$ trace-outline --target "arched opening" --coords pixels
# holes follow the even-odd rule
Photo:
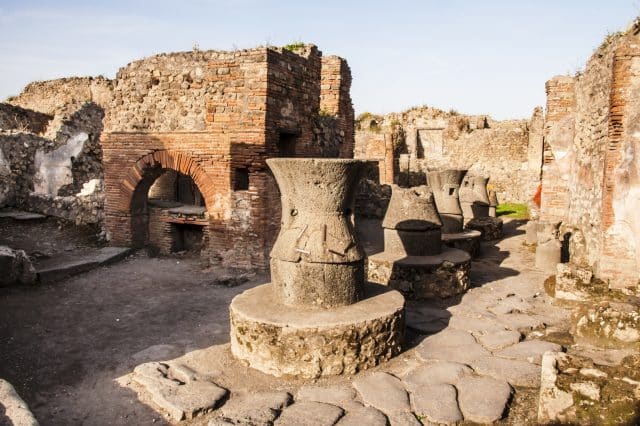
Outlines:
[[[144,169],[140,180],[134,191],[130,206],[132,243],[135,248],[147,247],[152,254],[167,254],[179,252],[199,253],[203,246],[207,231],[208,221],[207,210],[203,195],[191,176],[169,168],[163,168],[159,163]]]

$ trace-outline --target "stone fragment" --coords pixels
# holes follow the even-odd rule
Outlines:
[[[426,338],[417,348],[417,353],[420,358],[424,360],[443,360],[467,364],[480,357],[490,355],[475,339],[471,334],[460,330],[451,330],[447,330]]]
[[[475,336],[479,343],[483,345],[487,350],[494,351],[519,343],[522,337],[520,332],[512,330],[502,330],[504,331],[492,332],[484,334],[476,334]]]
[[[169,414],[172,419],[179,421],[186,418],[191,419],[198,415],[211,411],[227,396],[228,391],[212,382],[207,377],[203,376],[183,365],[168,363],[153,362],[142,364],[135,368],[132,379],[144,388],[154,403]]]
[[[0,245],[0,272],[0,287],[12,285],[31,285],[35,283],[37,278],[35,269],[32,264],[29,258],[23,250],[14,250],[9,247]]]
[[[595,401],[600,401],[600,387],[596,384],[592,382],[577,382],[575,383],[571,383],[570,386],[571,390],[575,391],[582,395]]]
[[[29,409],[27,405],[17,393],[12,385],[8,382],[0,378],[0,410],[0,424],[4,424],[4,419],[8,420],[8,424],[12,424],[18,426],[38,426],[38,422]]]
[[[532,387],[538,387],[540,384],[540,367],[534,364],[521,360],[515,360],[490,356],[480,358],[472,362],[471,366],[478,374],[485,375],[498,379],[505,380],[513,386]]]
[[[344,414],[343,409],[334,405],[311,401],[302,401],[294,404],[285,409],[279,417],[275,420],[274,425],[279,426],[330,426],[335,425]]]
[[[370,426],[387,426],[388,422],[387,417],[381,412],[373,407],[366,406],[354,403],[344,407],[348,412],[338,421],[337,425],[342,426],[361,426],[365,425]],[[359,405],[356,407],[352,406]]]
[[[387,373],[377,372],[372,374],[357,378],[352,384],[360,394],[365,404],[373,406],[388,415],[400,412],[411,411],[409,400],[409,396],[399,379]]]
[[[466,365],[454,362],[443,361],[429,364],[423,364],[418,366],[407,373],[403,380],[407,387],[412,392],[426,385],[439,384],[454,384],[460,379],[465,376],[473,373],[473,370]]]
[[[592,368],[581,368],[579,371],[580,374],[584,376],[598,378],[607,378],[608,374],[598,369]]]
[[[541,382],[538,410],[538,423],[543,424],[566,421],[567,417],[563,413],[568,409],[573,406],[574,402],[571,393],[561,390],[556,386],[557,374],[557,361],[567,355],[560,353],[548,352],[542,357]]]
[[[232,424],[247,425],[247,424],[264,426],[271,425],[285,407],[289,406],[292,402],[292,398],[290,394],[286,392],[264,392],[255,394],[250,393],[237,397],[233,398],[223,406],[220,410],[221,419]]]
[[[412,392],[411,399],[414,411],[418,417],[426,417],[429,421],[440,424],[452,424],[463,420],[463,417],[458,406],[456,389],[451,385],[442,383],[427,385],[419,388]]]
[[[344,385],[334,385],[325,387],[316,385],[305,385],[298,390],[296,397],[296,401],[309,401],[322,402],[337,405],[341,405],[346,401],[350,401],[356,398],[356,391],[351,387]]]
[[[487,377],[464,377],[457,383],[456,387],[458,390],[458,402],[461,410],[464,416],[465,420],[480,423],[492,423],[502,418],[508,402],[512,393],[512,389],[507,382]]]
[[[532,363],[539,364],[541,363],[542,356],[546,351],[557,352],[562,351],[562,346],[557,344],[540,340],[531,340],[518,343],[514,345],[501,350],[495,353],[495,355],[503,358],[522,359]]]

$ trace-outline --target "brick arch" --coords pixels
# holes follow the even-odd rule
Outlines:
[[[185,152],[173,150],[159,150],[146,155],[137,160],[135,164],[128,170],[120,186],[121,203],[120,207],[124,210],[129,211],[137,189],[139,185],[145,177],[145,172],[153,168],[164,169],[171,169],[191,177],[203,196],[206,206],[208,210],[212,208],[214,204],[214,186],[212,181],[201,166]]]

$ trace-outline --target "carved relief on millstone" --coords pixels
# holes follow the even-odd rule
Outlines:
[[[434,196],[432,190],[425,185],[408,188],[403,188],[392,184],[392,195],[382,225],[384,229],[384,244],[385,252],[397,253],[412,256],[422,256],[435,255],[441,253],[441,228],[442,224],[436,208]]]
[[[467,174],[464,178],[459,193],[460,202],[465,222],[475,218],[483,218],[489,216],[489,209],[490,203],[487,189],[488,177],[478,176],[474,176]]]
[[[358,160],[314,159],[298,159],[279,158],[267,160],[281,191],[282,213],[281,229],[271,253],[271,275],[274,289],[285,305],[294,306],[317,306],[326,308],[353,304],[361,298],[364,279],[364,252],[355,235],[351,218],[358,181],[366,163]]]
[[[444,170],[429,171],[427,175],[429,185],[433,191],[438,212],[442,222],[442,232],[446,234],[463,232],[463,214],[459,197],[459,189],[467,170],[458,170],[450,169]]]

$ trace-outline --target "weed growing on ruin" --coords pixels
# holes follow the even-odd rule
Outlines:
[[[10,95],[12,96],[8,96],[5,100],[5,102],[11,102],[15,100],[16,98],[16,96],[14,95]]]
[[[292,51],[292,52],[300,49],[305,47],[305,44],[306,43],[298,41],[300,42],[296,42],[285,45],[282,48],[285,50]]]

